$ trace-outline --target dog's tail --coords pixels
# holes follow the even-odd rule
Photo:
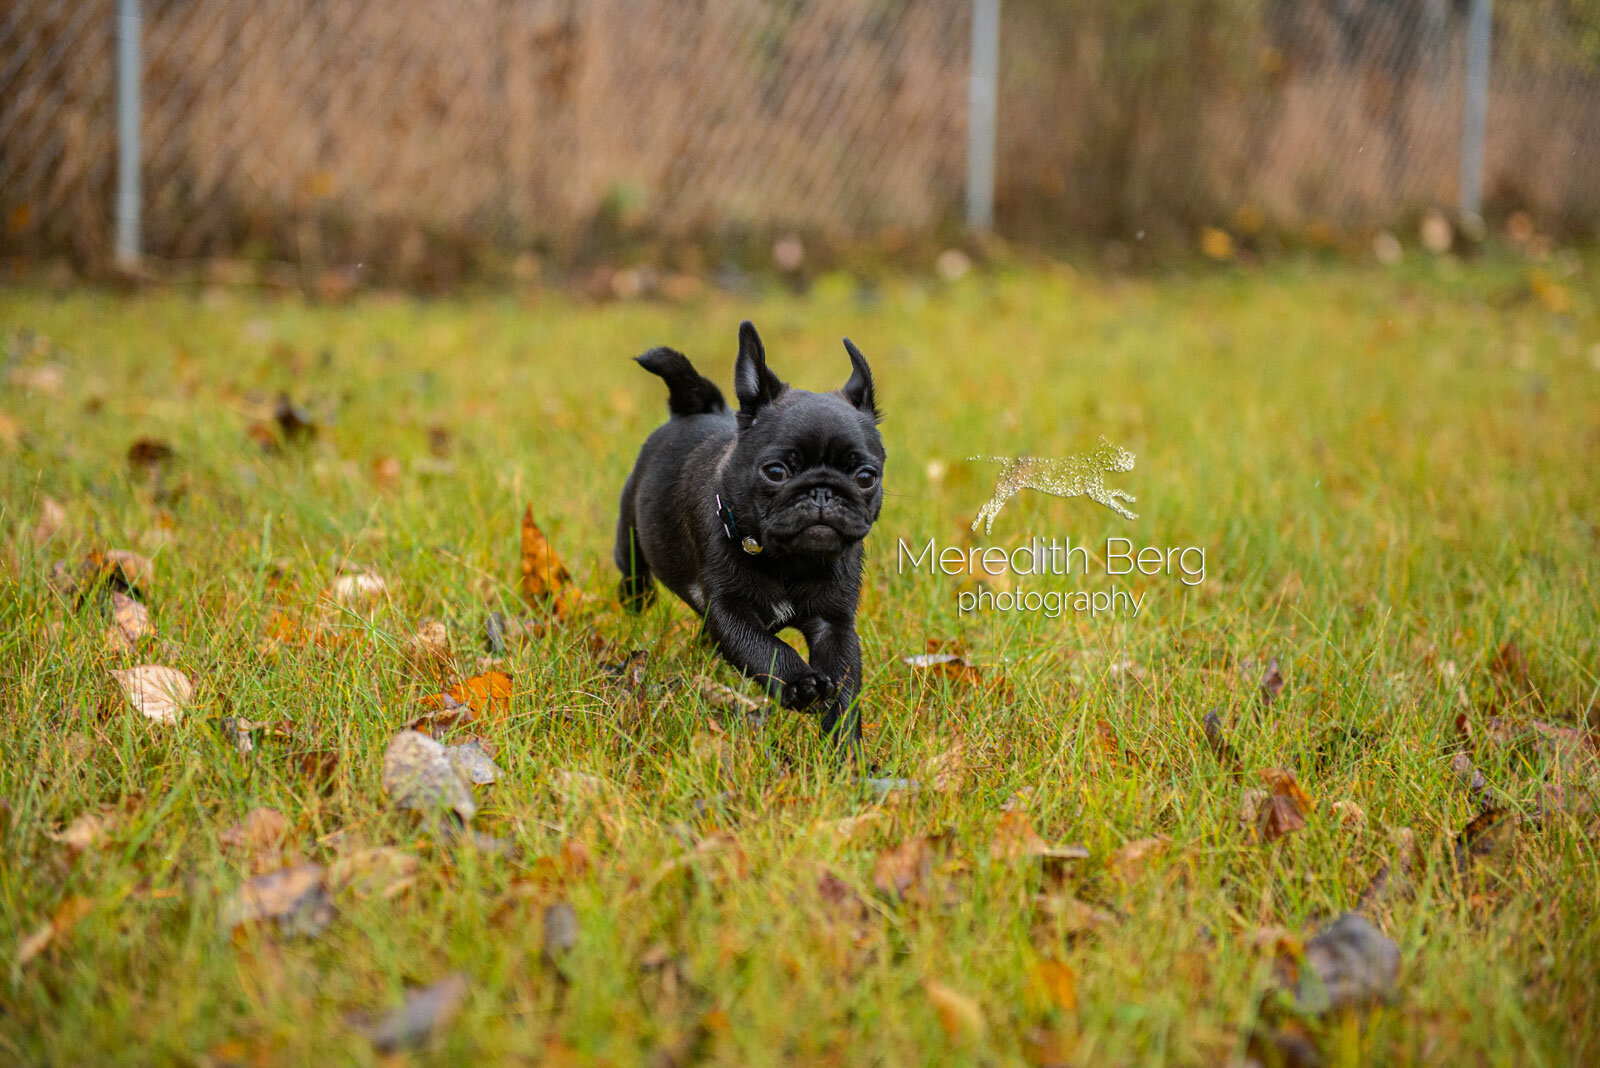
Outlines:
[[[669,388],[668,407],[673,416],[689,416],[727,411],[726,402],[717,386],[696,371],[686,356],[672,348],[656,347],[635,358],[642,367],[663,379]]]

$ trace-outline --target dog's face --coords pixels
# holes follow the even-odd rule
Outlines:
[[[876,426],[877,416],[871,372],[861,354],[848,340],[844,341],[854,369],[844,388],[836,393],[813,393],[788,387],[767,368],[763,346],[753,327],[747,322],[740,328],[740,350],[735,370],[735,391],[740,404],[738,437],[724,473],[723,489],[737,503],[742,522],[754,522],[762,552],[781,557],[827,557],[839,554],[865,537],[881,510],[884,449]]]

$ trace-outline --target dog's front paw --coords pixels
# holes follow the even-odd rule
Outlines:
[[[831,697],[836,689],[835,684],[825,676],[815,671],[811,671],[784,685],[780,703],[786,708],[798,711],[813,711],[815,706]]]

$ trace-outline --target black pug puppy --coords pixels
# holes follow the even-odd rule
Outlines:
[[[667,383],[670,420],[649,436],[622,491],[615,549],[623,603],[637,611],[653,599],[656,577],[704,618],[704,629],[726,660],[759,681],[788,709],[821,711],[823,729],[842,741],[858,742],[861,726],[853,704],[862,680],[862,659],[854,622],[862,574],[863,540],[881,511],[884,459],[871,371],[851,341],[843,341],[854,370],[841,391],[817,394],[790,387],[769,370],[760,338],[749,321],[741,323],[734,379],[739,411],[732,414],[717,386],[697,372],[683,353],[658,347],[635,359]],[[805,635],[811,664],[775,635],[791,625]]]

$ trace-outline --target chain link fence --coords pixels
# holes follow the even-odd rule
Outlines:
[[[967,161],[972,0],[459,0],[454,4],[344,0],[142,0],[139,114],[144,252],[162,260],[241,258],[326,266],[363,261],[378,275],[405,278],[490,251],[534,250],[569,261],[605,254],[620,235],[725,239],[795,231],[827,240],[952,231],[960,222]],[[1201,226],[1345,228],[1391,225],[1418,211],[1459,202],[1469,0],[1005,0],[1002,8],[995,192],[998,229],[1020,240],[1193,236]],[[63,257],[89,270],[109,262],[117,176],[115,0],[11,0],[0,20],[0,254],[15,263]],[[1486,212],[1526,209],[1556,231],[1593,235],[1600,217],[1600,0],[1495,0],[1484,167]]]

